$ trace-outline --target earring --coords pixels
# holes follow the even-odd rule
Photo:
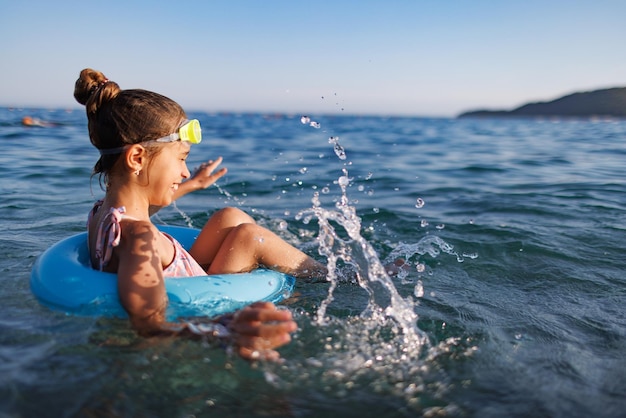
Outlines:
[[[137,176],[139,176],[141,170],[139,169],[138,169],[134,171],[134,174]]]

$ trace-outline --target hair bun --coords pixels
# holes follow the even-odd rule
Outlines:
[[[107,78],[100,72],[88,68],[81,71],[80,75],[75,84],[74,95],[75,98],[80,104],[85,105],[89,98]]]
[[[119,87],[116,83],[109,81],[107,77],[101,72],[88,68],[81,70],[80,75],[75,84],[74,93],[74,97],[78,103],[86,106],[88,114],[96,111],[105,100],[114,98],[119,92]],[[103,90],[107,90],[108,94],[102,94]],[[110,83],[113,88],[107,88]]]

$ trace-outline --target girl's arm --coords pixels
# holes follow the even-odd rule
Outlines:
[[[148,222],[137,221],[125,225],[121,242],[116,249],[119,261],[118,272],[118,292],[122,305],[128,313],[133,327],[142,336],[171,336],[176,335],[194,338],[214,338],[233,346],[239,355],[247,359],[265,359],[272,360],[280,357],[274,349],[290,342],[290,333],[297,329],[297,325],[292,319],[291,311],[277,309],[275,305],[265,302],[255,303],[233,314],[224,315],[206,324],[206,320],[199,322],[173,323],[165,321],[165,313],[168,301],[162,271],[162,257],[169,261],[171,257],[165,249],[160,249],[160,235],[156,227]]]
[[[160,332],[165,321],[165,310],[167,306],[167,297],[162,270],[163,250],[159,250],[159,233],[155,226],[148,222],[142,221],[126,222],[123,229],[120,244],[115,250],[118,257],[118,294],[122,305],[128,313],[132,325],[141,335],[150,335]]]

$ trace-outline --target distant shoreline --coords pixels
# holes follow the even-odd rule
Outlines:
[[[529,117],[533,118],[544,117],[577,118],[626,118],[626,87],[616,87],[585,92],[576,92],[548,102],[534,102],[525,104],[512,110],[491,110],[483,109],[464,112],[456,117],[461,118],[512,117]]]

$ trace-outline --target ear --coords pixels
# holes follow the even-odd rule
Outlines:
[[[138,144],[134,144],[129,147],[126,151],[125,156],[125,162],[130,172],[140,171],[144,168],[148,161],[146,149],[142,146]]]

